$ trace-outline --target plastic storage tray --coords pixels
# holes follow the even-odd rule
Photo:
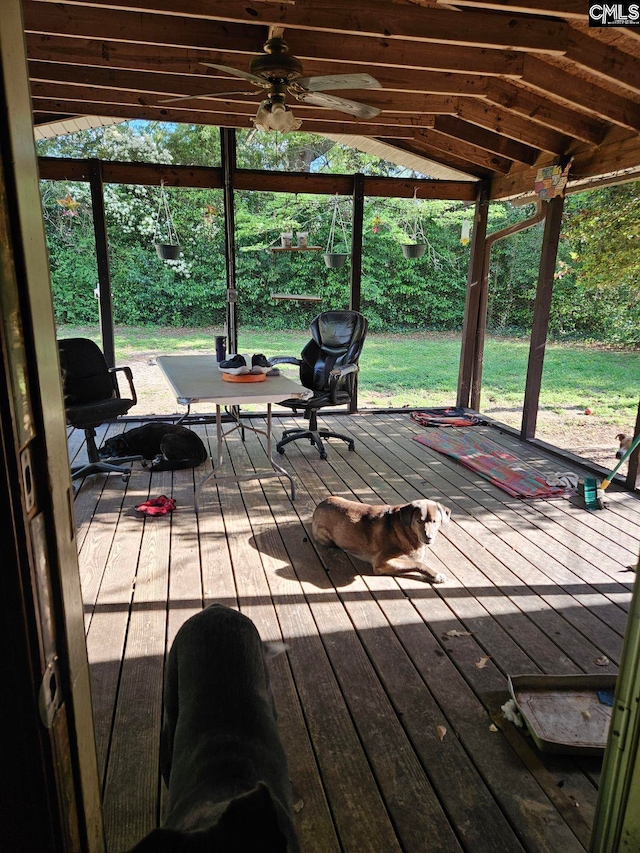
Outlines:
[[[509,677],[509,689],[538,748],[547,752],[583,754],[601,754],[605,749],[613,708],[599,699],[599,692],[612,692],[615,688],[616,676],[604,674],[598,675],[558,676],[526,675]]]

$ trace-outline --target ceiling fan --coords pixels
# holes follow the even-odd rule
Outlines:
[[[370,75],[365,73],[344,74],[303,77],[303,64],[290,53],[285,40],[278,35],[268,39],[264,46],[265,53],[254,58],[250,64],[250,73],[230,66],[205,62],[201,64],[242,79],[268,91],[267,98],[261,102],[253,124],[259,130],[279,130],[285,132],[298,129],[302,121],[294,117],[285,100],[287,94],[302,102],[352,115],[358,118],[370,119],[381,113],[378,108],[328,94],[322,90],[357,89],[371,89],[380,88],[380,83]],[[254,94],[244,91],[200,95],[182,96],[165,100],[162,103],[172,103],[197,97],[224,98],[231,95]]]

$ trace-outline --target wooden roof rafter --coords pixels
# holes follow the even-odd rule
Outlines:
[[[338,95],[378,107],[380,114],[364,122],[350,115],[301,103],[288,96],[286,101],[303,121],[302,131],[377,138],[474,179],[493,180],[492,198],[509,186],[516,194],[532,190],[531,173],[563,156],[573,156],[571,178],[592,179],[596,168],[607,179],[630,164],[640,128],[640,39],[618,28],[614,33],[589,28],[583,4],[573,0],[546,0],[529,4],[516,0],[464,0],[456,4],[429,0],[389,3],[379,0],[297,0],[283,3],[255,0],[240,4],[212,0],[22,0],[34,111],[40,123],[55,117],[98,116],[208,124],[249,129],[264,90],[201,64],[209,61],[247,70],[274,26],[283,29],[291,51],[303,63],[304,75],[367,72],[380,81],[380,90],[340,91]],[[193,96],[170,104],[170,98]]]

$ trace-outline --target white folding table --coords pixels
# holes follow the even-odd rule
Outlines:
[[[224,380],[214,355],[182,355],[157,357],[157,362],[174,392],[178,403],[187,406],[187,414],[192,403],[207,402],[215,404],[217,440],[217,458],[213,469],[195,489],[195,508],[197,513],[199,496],[203,486],[213,477],[218,482],[236,482],[273,477],[286,477],[291,483],[291,499],[295,500],[295,484],[292,475],[275,461],[272,454],[271,415],[271,405],[286,399],[297,398],[303,400],[312,395],[312,391],[285,376],[268,376],[262,382],[229,382]],[[246,474],[217,476],[223,462],[223,438],[238,429],[247,429],[266,436],[267,444],[267,455],[273,470]],[[252,426],[248,420],[241,421],[239,407],[244,404],[267,404],[267,431]],[[231,429],[222,431],[222,407],[230,408],[235,423]]]

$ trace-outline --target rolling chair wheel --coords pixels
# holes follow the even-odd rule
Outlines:
[[[276,448],[279,454],[284,455],[285,453],[285,452],[284,448],[276,447],[278,448]]]

